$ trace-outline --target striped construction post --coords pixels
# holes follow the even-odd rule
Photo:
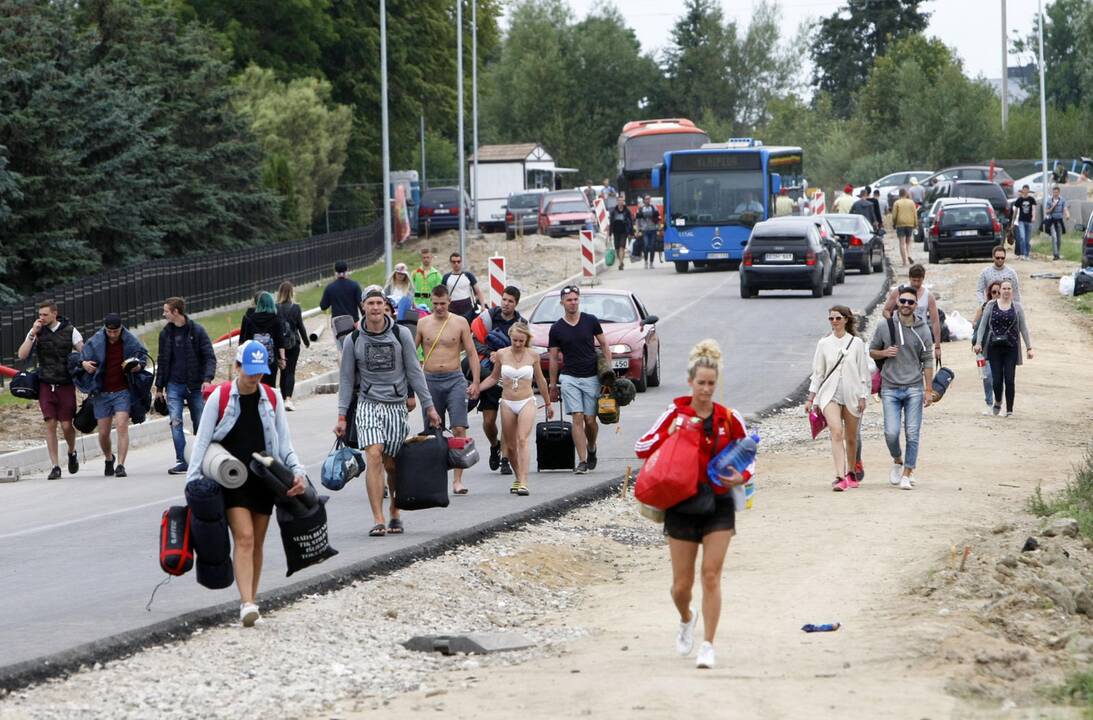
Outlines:
[[[583,278],[590,284],[594,284],[596,277],[596,264],[593,240],[594,236],[592,230],[580,230],[581,243],[582,271]]]
[[[597,197],[594,202],[593,206],[594,214],[600,233],[604,234],[608,234],[610,220],[608,212],[603,198]]]
[[[811,211],[813,215],[821,215],[826,213],[826,200],[824,192],[819,190],[814,193],[811,203]]]
[[[488,259],[489,301],[491,307],[496,307],[500,305],[504,289],[507,283],[506,264],[506,259],[501,256],[493,256]]]

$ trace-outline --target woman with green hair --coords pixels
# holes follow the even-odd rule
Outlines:
[[[286,365],[285,340],[281,321],[272,295],[267,292],[261,292],[256,297],[256,305],[245,314],[241,325],[239,339],[240,344],[253,339],[263,344],[267,350],[271,365],[271,373],[263,376],[262,382],[274,387],[276,378],[272,373],[274,362],[278,363],[277,367],[283,369]]]

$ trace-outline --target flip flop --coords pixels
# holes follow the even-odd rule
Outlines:
[[[387,534],[402,534],[404,530],[403,524],[400,518],[393,518],[388,522],[387,529]]]
[[[458,490],[453,490],[453,494],[458,495],[466,495],[469,493],[469,489],[465,487],[462,488]]]
[[[377,524],[369,531],[368,535],[371,537],[382,537],[386,535],[387,531],[386,527],[382,524]]]
[[[519,496],[529,496],[529,490],[526,485],[520,485],[515,492]]]

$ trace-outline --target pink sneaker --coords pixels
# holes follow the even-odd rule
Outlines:
[[[855,473],[849,471],[845,478],[845,482],[848,488],[856,488],[860,487],[860,482],[856,478]]]
[[[848,490],[850,487],[846,477],[839,479],[834,483],[832,487],[833,491],[838,492],[842,492]]]

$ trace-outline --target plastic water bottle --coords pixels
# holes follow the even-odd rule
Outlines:
[[[976,355],[976,362],[981,378],[982,379],[986,379],[987,370],[986,365],[986,360],[985,356],[981,353]]]
[[[726,474],[727,469],[732,468],[742,474],[747,467],[753,463],[757,453],[757,446],[761,439],[757,434],[753,434],[748,437],[743,438],[730,444],[713,458],[708,465],[707,471],[710,482],[718,487],[725,487],[718,475]]]

